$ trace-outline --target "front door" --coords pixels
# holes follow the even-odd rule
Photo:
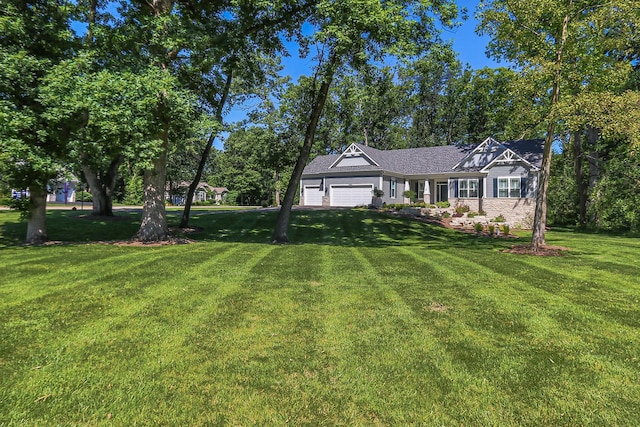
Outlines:
[[[443,202],[448,200],[448,182],[437,182],[436,187],[437,185],[437,191],[436,195],[437,197],[436,202]]]

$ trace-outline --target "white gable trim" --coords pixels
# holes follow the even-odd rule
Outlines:
[[[476,153],[484,151],[488,146],[496,145],[502,147],[506,149],[501,143],[491,137],[488,137],[459,162],[453,166],[453,170],[457,169],[460,165],[464,163],[469,159]]]
[[[351,144],[350,146],[346,148],[342,154],[329,166],[329,169],[333,168],[343,159],[349,157],[355,157],[357,156],[364,157],[374,164],[374,165],[379,167],[380,165],[368,155],[359,147],[355,144]]]
[[[510,163],[521,162],[525,164],[535,171],[540,170],[535,166],[510,149],[506,149],[502,154],[498,156],[481,170],[481,172],[487,172],[491,168],[496,165],[502,163]]]

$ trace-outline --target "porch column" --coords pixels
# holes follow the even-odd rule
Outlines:
[[[406,192],[411,190],[410,185],[410,183],[408,179],[405,179],[404,191]],[[403,203],[407,204],[411,202],[407,197],[404,197],[403,202]]]
[[[430,186],[428,178],[427,180],[425,180],[423,196],[425,203],[430,204]]]

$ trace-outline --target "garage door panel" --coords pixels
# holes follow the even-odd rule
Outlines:
[[[331,186],[331,206],[340,207],[353,207],[363,205],[369,205],[372,201],[372,195],[373,185],[355,185],[351,186]]]
[[[320,186],[304,186],[304,206],[322,206],[322,197],[324,193],[320,190]]]

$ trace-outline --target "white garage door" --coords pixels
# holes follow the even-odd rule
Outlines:
[[[320,191],[320,186],[304,186],[304,206],[322,206],[322,201],[323,191]]]
[[[372,195],[373,185],[354,185],[352,186],[331,186],[331,198],[330,202],[331,206],[340,207],[351,207],[371,204],[372,200]]]

